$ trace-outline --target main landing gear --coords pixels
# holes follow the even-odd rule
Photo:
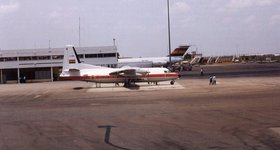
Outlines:
[[[174,85],[175,81],[173,80],[171,80],[170,83],[172,85]]]
[[[131,79],[127,79],[124,83],[124,87],[131,87],[132,83]]]

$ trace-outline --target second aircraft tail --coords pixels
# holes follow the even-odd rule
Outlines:
[[[187,51],[188,50],[190,46],[188,45],[183,45],[185,46],[180,46],[172,51],[171,56],[182,56],[182,57],[186,55]]]

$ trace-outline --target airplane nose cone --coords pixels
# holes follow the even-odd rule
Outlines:
[[[179,79],[181,76],[182,75],[178,72],[176,72]]]

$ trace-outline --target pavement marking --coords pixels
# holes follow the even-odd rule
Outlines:
[[[46,90],[48,91],[44,91],[43,94],[46,94],[50,91]]]
[[[35,98],[33,99],[37,99],[37,98],[41,97],[41,95],[37,95],[33,97]]]
[[[275,128],[271,128],[269,129],[273,131],[273,132],[278,134],[279,136],[280,134],[280,127],[273,127]]]
[[[92,103],[89,105],[94,106],[99,106],[103,104],[98,103]]]
[[[170,85],[170,82],[168,81],[164,81],[166,82],[159,82],[158,85],[153,84],[149,84],[145,82],[136,84],[137,86],[129,88],[124,88],[126,87],[121,86],[122,84],[119,86],[115,86],[115,84],[101,84],[101,87],[97,88],[96,88],[95,84],[91,87],[93,88],[88,89],[87,92],[114,92],[131,91],[145,91],[162,90],[168,90],[175,89],[173,90],[180,89],[184,89],[186,88],[176,82],[175,83],[174,85]]]

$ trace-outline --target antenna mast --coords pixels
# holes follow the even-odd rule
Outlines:
[[[79,19],[79,48],[81,46],[80,43],[81,42],[80,39],[80,16]]]

